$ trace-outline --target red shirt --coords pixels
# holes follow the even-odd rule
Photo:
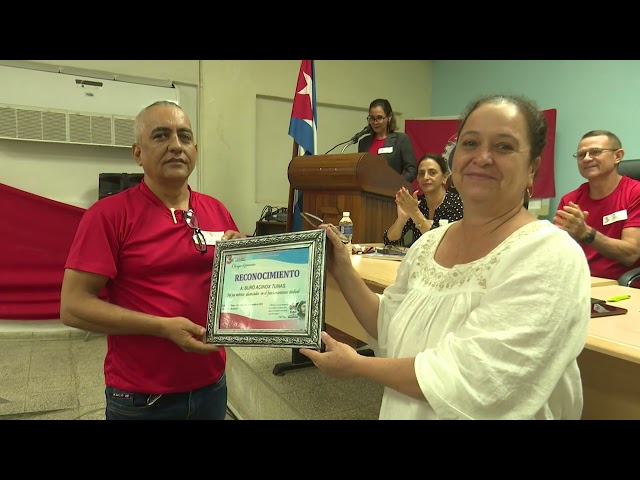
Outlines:
[[[568,193],[561,198],[558,208],[560,210],[570,202],[576,203],[582,211],[588,211],[587,224],[610,238],[621,239],[623,228],[634,227],[640,227],[640,182],[623,175],[618,185],[612,193],[604,198],[596,200],[590,198],[588,181],[584,183],[574,191]],[[602,255],[589,245],[579,242],[585,253],[590,268],[590,272],[593,276],[617,280],[623,273],[640,266],[640,260],[633,265],[628,267],[614,260]],[[603,217],[622,211],[626,212],[627,218],[604,225]]]
[[[386,137],[382,139],[374,138],[373,137],[371,145],[369,149],[369,153],[375,154],[377,155],[380,148],[383,148],[386,141]]]
[[[176,223],[170,211],[142,181],[139,185],[98,201],[87,210],[80,221],[65,267],[107,276],[106,292],[109,302],[133,310],[163,317],[185,317],[202,326],[206,326],[214,253],[214,246],[210,246],[204,255],[195,248],[191,229],[185,222],[181,211],[175,211]],[[159,337],[139,335],[108,335],[104,371],[106,384],[115,388],[131,392],[159,394],[190,391],[216,382],[224,372],[226,361],[225,349],[206,355],[185,352],[173,342]],[[190,190],[190,204],[203,231],[238,230],[233,218],[221,202],[214,198]]]

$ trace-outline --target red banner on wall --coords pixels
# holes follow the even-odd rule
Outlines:
[[[60,294],[66,259],[78,225],[86,209],[66,204],[5,185],[0,183],[0,203],[11,208],[5,208],[0,226],[0,310],[0,320],[56,320],[60,318]]]
[[[437,153],[446,157],[451,165],[452,159],[450,155],[456,144],[459,119],[435,119],[405,120],[405,132],[411,139],[417,160],[427,153]],[[535,180],[532,194],[532,198],[548,198],[555,197],[554,160],[557,109],[549,109],[542,111],[548,123],[547,143],[542,153],[542,161]],[[417,181],[414,181],[414,187],[417,188]]]

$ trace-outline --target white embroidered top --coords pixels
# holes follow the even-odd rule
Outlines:
[[[433,261],[437,246],[452,223],[426,233],[412,246],[399,266],[396,281],[381,294],[378,318],[378,342],[371,340],[370,344],[377,356],[397,358],[415,357],[414,367],[418,382],[427,401],[412,398],[389,388],[385,388],[379,419],[580,419],[583,405],[581,379],[576,359],[585,344],[590,315],[590,275],[588,265],[580,246],[565,233],[544,219],[522,226],[484,258],[446,269]]]

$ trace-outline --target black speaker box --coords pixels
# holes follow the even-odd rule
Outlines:
[[[99,173],[99,199],[118,193],[138,184],[142,179],[144,175],[141,173]]]

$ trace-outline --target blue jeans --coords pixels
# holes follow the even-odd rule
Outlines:
[[[106,420],[225,420],[227,408],[227,395],[226,374],[223,373],[222,377],[215,383],[192,391],[159,395],[123,391],[109,386],[105,387],[106,401]]]

